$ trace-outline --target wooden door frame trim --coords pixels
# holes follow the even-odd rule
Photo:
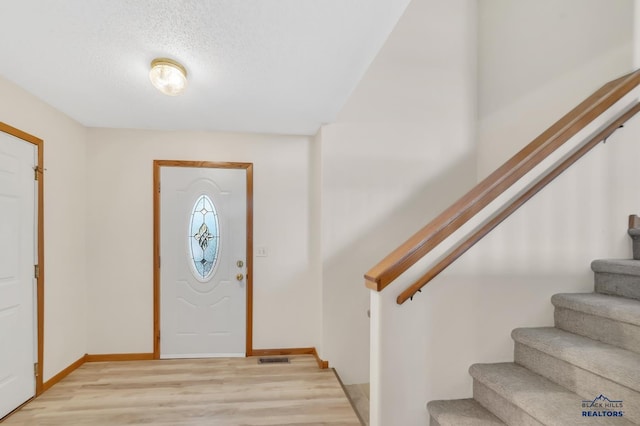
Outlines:
[[[245,356],[251,356],[253,351],[253,341],[252,337],[253,327],[253,163],[232,162],[189,161],[177,160],[153,160],[153,167],[153,266],[154,270],[153,281],[153,359],[160,359],[160,264],[159,260],[160,254],[160,167],[169,167],[211,168],[228,169],[244,169],[246,173],[246,221],[246,265],[247,269],[246,278],[247,287],[246,302],[246,331]]]
[[[37,281],[36,297],[37,301],[37,352],[36,387],[35,396],[40,395],[44,391],[43,386],[44,330],[44,281],[45,277],[44,234],[44,153],[44,142],[43,140],[0,121],[0,131],[28,142],[36,146],[38,154],[37,167],[36,171],[38,178],[38,193],[37,204],[38,215],[37,219],[38,231],[37,240],[38,244],[38,248],[37,252],[38,256],[39,274]]]

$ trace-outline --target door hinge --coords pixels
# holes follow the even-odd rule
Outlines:
[[[37,279],[39,279],[40,275],[40,268],[38,264],[34,265],[34,277]]]
[[[38,377],[38,363],[34,363],[34,376]]]
[[[43,168],[42,170],[39,166],[35,166],[33,167],[34,173],[34,178],[37,182],[39,179],[39,175],[48,169]]]

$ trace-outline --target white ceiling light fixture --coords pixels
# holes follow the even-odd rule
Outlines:
[[[156,58],[151,63],[151,69],[149,75],[149,77],[152,83],[158,90],[167,95],[172,96],[176,96],[182,93],[186,87],[187,81],[187,73],[185,68],[180,64],[173,60],[165,58]]]

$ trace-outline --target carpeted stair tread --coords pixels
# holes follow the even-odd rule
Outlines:
[[[553,295],[551,299],[552,304],[557,308],[563,308],[588,314],[634,325],[640,326],[640,301],[623,297],[614,296],[595,293],[563,293]]]
[[[456,400],[442,400],[432,401],[427,404],[427,408],[430,414],[437,423],[441,426],[494,426],[505,425],[503,422],[483,407],[476,401],[472,399],[460,399]]]
[[[586,370],[614,381],[636,391],[640,392],[640,354],[598,341],[551,327],[541,328],[520,328],[513,330],[512,337],[515,341],[533,348]]]
[[[640,260],[628,259],[598,259],[591,262],[591,269],[595,272],[604,272],[618,274],[640,276]]]
[[[610,417],[582,417],[582,397],[524,368],[513,363],[500,363],[498,364],[475,364],[470,367],[469,372],[474,379],[506,401],[520,409],[533,419],[541,424],[550,426],[583,425],[611,425],[614,419]],[[622,417],[616,417],[614,425],[623,426],[634,424]]]
[[[611,259],[609,260],[596,260],[592,262],[591,267],[594,272],[595,290],[598,293],[613,295],[640,300],[640,260],[620,259]]]

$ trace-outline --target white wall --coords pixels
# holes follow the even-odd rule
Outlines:
[[[640,148],[633,142],[640,130],[640,121],[637,117],[605,144],[599,146],[517,212],[425,288],[412,300],[399,307],[394,298],[425,268],[411,270],[381,293],[372,293],[372,425],[424,425],[429,421],[424,404],[433,399],[466,398],[472,396],[471,379],[467,371],[472,363],[509,361],[514,358],[510,330],[521,326],[547,326],[553,324],[553,310],[548,298],[558,292],[592,291],[593,285],[589,262],[598,257],[630,257],[630,242],[626,235],[627,215],[638,211],[639,181],[633,177],[633,159],[639,158]],[[606,81],[631,70],[631,2],[580,1],[484,1],[478,2],[479,30],[479,83],[478,176],[485,176],[561,115]],[[567,50],[566,54],[555,51],[557,47]],[[373,384],[373,375],[379,375],[378,383]]]
[[[633,66],[637,69],[640,65],[640,0],[634,0],[633,30]]]
[[[369,307],[369,292],[364,285],[364,273],[475,182],[476,173],[473,135],[475,107],[474,2],[465,0],[448,1],[414,0],[407,8],[385,44],[342,110],[336,123],[323,126],[321,134],[322,189],[323,307],[323,355],[335,367],[345,383],[369,382],[369,321],[366,312]]]
[[[45,266],[45,298],[44,371],[43,380],[47,380],[86,353],[86,306],[85,203],[85,128],[61,113],[0,76],[0,120],[44,140],[44,155],[45,177],[44,192]]]
[[[244,134],[91,129],[88,134],[87,161],[87,224],[87,250],[89,278],[88,298],[91,308],[88,314],[88,353],[128,353],[153,352],[152,259],[152,160],[160,159],[253,162],[254,166],[254,247],[267,247],[269,257],[254,257],[254,348],[279,348],[317,346],[320,340],[319,269],[317,254],[319,242],[311,211],[314,198],[311,171],[311,138]]]
[[[480,179],[487,175],[605,82],[631,70],[631,60],[633,17],[633,0],[527,0],[515,2],[508,0],[483,0],[479,2],[478,49],[478,171]]]

